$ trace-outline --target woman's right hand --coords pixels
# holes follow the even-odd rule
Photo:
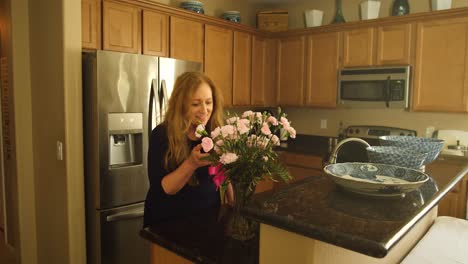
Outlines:
[[[201,151],[202,147],[201,144],[197,144],[192,150],[189,157],[188,156],[188,160],[192,166],[196,169],[200,167],[207,166],[211,164],[211,162],[207,160],[203,160],[210,155],[207,153],[202,153]]]

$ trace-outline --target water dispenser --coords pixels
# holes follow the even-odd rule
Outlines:
[[[143,150],[143,113],[108,113],[109,155],[109,166],[112,168],[142,164]]]

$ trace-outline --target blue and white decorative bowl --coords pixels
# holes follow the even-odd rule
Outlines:
[[[416,151],[410,148],[405,148],[389,146],[371,146],[366,149],[369,161],[373,163],[379,163],[393,165],[403,167],[418,169],[422,166],[428,154],[422,152]]]
[[[404,148],[408,148],[418,152],[429,153],[423,163],[424,166],[434,161],[438,156],[444,145],[444,141],[440,139],[430,138],[426,138],[410,136],[380,136],[379,139],[381,146],[391,146]]]
[[[180,6],[181,8],[192,11],[197,13],[204,14],[203,3],[199,1],[185,1],[180,4]]]
[[[237,23],[240,23],[241,19],[240,16],[240,12],[238,11],[226,11],[222,14],[222,18],[229,21]]]
[[[416,190],[429,179],[428,175],[418,170],[391,165],[371,163],[352,163],[339,163],[327,165],[324,169],[324,172],[331,176],[332,180],[338,185],[351,192],[370,196],[383,197],[393,197],[402,196],[406,193]]]

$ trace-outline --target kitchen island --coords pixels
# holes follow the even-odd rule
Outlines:
[[[258,236],[251,241],[241,242],[229,239],[223,235],[226,219],[225,210],[217,208],[189,217],[147,228],[141,231],[141,235],[152,242],[157,244],[156,249],[162,247],[191,262],[202,263],[356,263],[397,263],[404,257],[430,226],[437,214],[437,204],[464,176],[468,168],[464,168],[448,182],[438,186],[432,178],[417,191],[407,194],[404,198],[392,199],[377,199],[348,193],[340,189],[325,175],[306,178],[282,189],[256,195],[251,203],[243,210],[244,214],[260,222],[260,230]]]

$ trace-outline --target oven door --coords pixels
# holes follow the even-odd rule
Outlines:
[[[143,216],[144,204],[142,203],[100,211],[101,227],[101,264],[126,264],[131,263],[148,264],[150,260],[150,242],[141,237],[139,234],[143,226]]]

